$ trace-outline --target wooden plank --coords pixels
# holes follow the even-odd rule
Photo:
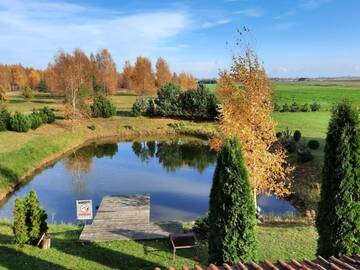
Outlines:
[[[80,236],[80,240],[89,241],[120,240],[135,240],[148,239],[165,238],[174,233],[181,233],[182,231],[180,224],[173,222],[166,222],[150,223],[150,195],[127,195],[125,196],[107,196],[103,197],[98,210],[91,225],[86,225],[83,230]]]

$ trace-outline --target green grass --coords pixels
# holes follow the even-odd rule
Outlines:
[[[352,102],[353,102],[355,106],[360,106],[360,84],[340,85],[336,85],[332,84],[328,85],[324,84],[320,84],[288,83],[277,83],[275,89],[274,101],[279,104],[283,104],[285,103],[290,104],[296,101],[298,104],[311,103],[315,101],[321,104],[322,108],[326,110],[330,109],[333,104],[342,100],[347,99]]]
[[[195,255],[194,250],[179,250],[177,259],[173,262],[168,240],[136,241],[112,241],[82,245],[77,242],[81,229],[74,225],[56,225],[50,226],[50,235],[52,242],[52,248],[48,250],[43,250],[30,246],[18,247],[12,244],[12,237],[11,224],[7,222],[0,222],[0,269],[106,269],[124,269],[128,270],[137,269],[154,269],[157,265],[164,269],[171,265],[179,269],[183,265],[193,266],[197,264],[205,265],[207,261],[207,249],[204,244],[199,248],[200,262],[196,262],[192,259]],[[305,257],[309,259],[315,258],[317,233],[314,227],[297,225],[271,226],[258,226],[259,254],[259,260],[269,259],[273,261],[280,259],[288,261],[292,258],[300,260]]]
[[[302,136],[310,138],[324,139],[326,136],[326,134],[330,117],[330,112],[301,112],[295,113],[285,112],[283,113],[277,112],[272,114],[274,118],[278,123],[277,130],[281,131],[287,128],[293,131],[300,130],[302,134]]]

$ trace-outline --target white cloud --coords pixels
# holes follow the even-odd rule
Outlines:
[[[58,49],[62,48],[68,50],[79,47],[88,52],[95,51],[103,47],[109,48],[119,64],[126,58],[133,58],[138,55],[151,55],[161,46],[166,46],[171,39],[191,27],[192,22],[189,14],[183,10],[160,10],[149,12],[126,14],[96,7],[79,5],[56,1],[20,0],[5,0],[0,2],[0,47],[2,62],[21,62],[39,67],[44,67]]]
[[[306,9],[313,10],[311,9],[315,9],[326,3],[332,1],[330,0],[301,0],[301,6]]]
[[[291,16],[295,14],[296,14],[296,10],[294,9],[295,10],[290,10],[278,15],[273,17],[273,19],[278,20],[286,18]]]
[[[204,29],[214,27],[221,25],[227,24],[231,22],[231,20],[227,19],[220,19],[222,20],[208,21],[207,21],[201,24],[200,28]]]
[[[245,15],[251,17],[259,17],[263,16],[264,12],[262,9],[256,8],[248,8],[250,9],[245,9],[234,12],[237,14]]]

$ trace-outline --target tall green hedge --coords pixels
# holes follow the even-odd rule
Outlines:
[[[360,156],[359,125],[358,112],[353,109],[350,104],[343,102],[333,108],[331,119],[329,123],[326,141],[321,195],[316,223],[319,234],[318,245],[318,254],[327,257],[333,255],[337,256],[347,254],[360,253]]]
[[[216,264],[229,263],[233,264],[241,260],[242,261],[256,260],[257,256],[256,221],[256,214],[252,191],[248,178],[248,174],[243,155],[241,146],[238,140],[233,138],[227,141],[218,157],[217,165],[215,171],[210,196],[209,223],[210,228],[208,241],[209,249],[209,262]]]

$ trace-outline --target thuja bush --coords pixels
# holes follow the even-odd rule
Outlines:
[[[11,116],[10,121],[10,126],[12,131],[21,132],[26,132],[30,129],[31,125],[31,122],[29,117],[19,112],[16,112],[15,114]]]
[[[296,130],[293,135],[293,137],[295,141],[296,142],[300,141],[301,137],[302,136],[300,131],[298,130]]]
[[[13,230],[14,234],[14,239],[15,243],[20,245],[27,244],[31,244],[35,245],[44,233],[46,233],[48,229],[47,222],[46,224],[47,215],[45,211],[40,207],[40,204],[36,194],[34,191],[30,191],[28,195],[24,199],[18,198],[15,202],[15,206],[13,214],[14,216]]]
[[[43,123],[43,119],[41,115],[42,114],[36,111],[33,111],[31,115],[29,117],[31,124],[31,129],[36,129],[42,125]]]
[[[108,118],[112,116],[116,115],[116,109],[112,102],[107,98],[106,97],[106,96],[99,94],[94,98],[93,103],[90,107],[92,112],[93,117],[97,117]]]
[[[135,116],[146,115],[150,115],[152,114],[150,110],[152,101],[152,99],[145,97],[141,97],[137,98],[132,107],[132,114]]]
[[[54,111],[51,109],[47,107],[45,107],[40,110],[40,112],[45,116],[42,116],[43,120],[43,123],[52,123],[54,122],[56,117]],[[45,120],[46,117],[46,122]]]
[[[318,242],[318,254],[327,257],[332,255],[337,256],[360,253],[360,176],[359,172],[360,162],[360,156],[359,125],[358,112],[352,108],[350,104],[344,102],[337,105],[333,108],[326,139],[323,171],[321,191],[321,197],[318,208],[318,214],[316,219],[316,223],[319,235]]]
[[[148,104],[143,100],[139,100],[137,104],[138,111],[146,112],[147,115],[174,116],[196,119],[213,119],[217,117],[218,113],[217,109],[219,101],[214,94],[201,83],[196,89],[190,89],[186,91],[181,91],[180,86],[173,83],[169,83],[160,87],[157,94],[157,98],[154,100],[150,100]]]
[[[313,150],[315,150],[319,148],[320,146],[320,145],[319,141],[312,139],[313,140],[309,140],[307,145],[308,145],[309,148]]]
[[[14,242],[17,244],[22,245],[28,243],[29,239],[28,232],[28,228],[26,222],[26,205],[24,199],[18,198],[15,201],[15,205],[13,213],[14,219],[13,228],[14,238]]]
[[[180,112],[181,116],[188,118],[197,119],[213,119],[217,117],[218,113],[217,108],[219,103],[215,95],[211,92],[202,83],[195,89],[191,89],[187,91],[183,92],[179,95],[179,102]]]
[[[157,97],[155,100],[156,107],[156,111],[155,113],[162,116],[177,116],[181,115],[181,110],[179,104],[179,97],[181,93],[181,89],[179,85],[172,83],[168,83],[163,85],[159,88],[159,89],[157,93]]]
[[[230,139],[225,144],[218,157],[211,190],[210,195],[209,220],[209,236],[208,240],[209,256],[209,263],[220,264],[225,262],[233,264],[242,261],[256,260],[257,256],[256,221],[256,214],[253,194],[248,177],[248,173],[239,141],[236,139]]]
[[[10,130],[10,121],[11,115],[5,108],[1,108],[3,109],[0,109],[0,131]]]

